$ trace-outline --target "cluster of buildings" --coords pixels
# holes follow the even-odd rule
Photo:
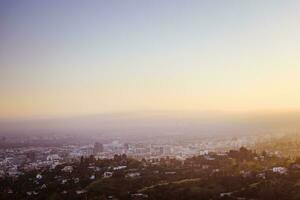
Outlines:
[[[193,173],[200,173],[204,172],[210,176],[220,175],[227,170],[235,170],[227,164],[234,162],[224,162],[231,160],[237,155],[229,152],[224,152],[210,153],[210,149],[203,149],[204,144],[190,144],[184,145],[128,143],[123,143],[117,140],[112,142],[104,144],[97,142],[93,144],[81,146],[71,146],[36,148],[24,148],[4,150],[1,151],[0,172],[0,178],[6,176],[16,177],[23,173],[34,169],[38,169],[36,173],[27,179],[27,183],[33,184],[35,188],[28,187],[25,194],[28,198],[40,195],[46,192],[49,186],[49,182],[54,183],[58,187],[61,195],[75,195],[79,197],[86,195],[88,191],[82,185],[82,183],[91,183],[96,180],[104,179],[108,179],[118,176],[121,171],[126,179],[142,178],[147,179],[149,175],[172,180],[174,176],[185,177],[185,173],[189,173],[189,169],[193,169]],[[288,175],[290,170],[300,170],[300,164],[296,163],[289,165],[282,166],[278,165],[260,170],[252,169],[250,165],[245,169],[237,171],[244,178],[248,177],[253,178],[266,179],[270,175]],[[143,167],[139,167],[133,166],[126,162],[127,156],[131,157],[147,159],[141,162]],[[103,166],[93,159],[88,159],[92,155],[97,158],[110,158],[115,157],[112,161],[107,163]],[[252,162],[262,163],[268,157],[263,155],[257,155],[255,152],[255,157],[248,159]],[[148,199],[147,195],[139,192],[131,194],[132,199]],[[2,192],[13,195],[17,189],[10,186],[6,188]],[[220,193],[220,197],[231,196],[232,192]],[[161,164],[167,168],[153,168],[153,166]],[[83,162],[69,162],[75,160],[81,160],[82,157],[86,157]],[[43,168],[55,168],[55,170],[39,170]],[[242,148],[235,153],[243,155]],[[126,156],[114,156],[117,154],[126,154]],[[195,155],[203,155],[198,157],[191,157]],[[236,157],[240,159],[244,159],[244,157]],[[196,176],[194,180],[200,179]],[[277,163],[282,163],[279,159]],[[56,173],[47,173],[52,171]],[[120,161],[116,158],[120,157]]]
[[[0,150],[0,176],[9,176],[16,177],[20,175],[24,172],[35,170],[39,170],[47,167],[54,168],[58,165],[62,163],[70,161],[70,159],[68,155],[72,148],[68,146],[63,146],[61,147],[44,147],[46,148],[40,147],[33,147],[5,149]]]
[[[254,138],[250,140],[242,138],[238,139],[234,138],[235,139],[221,140],[210,140],[192,143],[183,143],[179,142],[167,143],[135,142],[134,143],[120,142],[118,139],[108,143],[103,143],[97,142],[93,144],[81,145],[62,145],[55,147],[26,147],[16,148],[0,149],[0,177],[7,176],[17,177],[24,172],[35,170],[39,170],[46,167],[55,168],[57,165],[78,160],[82,157],[88,157],[92,155],[97,159],[113,158],[117,154],[125,154],[128,156],[139,160],[144,159],[159,159],[165,157],[175,158],[178,160],[184,160],[195,155],[204,155],[209,153],[207,152],[224,151],[231,149],[235,149],[244,146],[250,146],[255,142]]]

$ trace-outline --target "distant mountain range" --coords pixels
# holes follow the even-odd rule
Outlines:
[[[0,135],[30,135],[49,134],[53,133],[95,135],[99,134],[103,135],[128,136],[145,136],[150,135],[154,136],[171,135],[193,135],[206,136],[246,134],[257,134],[268,131],[293,131],[297,132],[300,128],[300,112],[286,113],[278,113],[258,114],[230,114],[206,112],[152,112],[140,112],[105,114],[59,118],[54,118],[14,120],[0,120]]]

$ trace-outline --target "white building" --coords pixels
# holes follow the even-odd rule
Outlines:
[[[43,178],[41,174],[37,174],[36,177],[36,178],[40,180],[41,179]]]
[[[105,177],[103,178],[108,178],[112,177],[113,173],[111,172],[104,172],[103,176]]]
[[[119,166],[115,167],[112,169],[116,171],[117,170],[126,169],[128,167],[126,166]]]
[[[52,154],[47,156],[47,161],[57,161],[63,159],[57,154]]]
[[[288,170],[284,167],[273,167],[272,170],[272,172],[282,174],[287,174]]]

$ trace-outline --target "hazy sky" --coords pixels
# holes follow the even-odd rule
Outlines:
[[[219,111],[299,110],[300,104],[300,1],[277,0],[225,1],[209,0],[205,1],[173,0],[105,0],[86,1],[78,0],[28,0],[24,1],[10,0],[0,0],[0,118],[47,116],[59,116],[135,110],[168,110]]]

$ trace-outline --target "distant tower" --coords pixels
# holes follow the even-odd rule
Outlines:
[[[163,154],[164,152],[164,147],[160,147],[159,150],[159,154]]]
[[[94,154],[96,154],[102,152],[103,152],[103,144],[102,144],[98,142],[97,141],[94,145]]]
[[[124,145],[125,150],[129,151],[127,150],[129,150],[129,145],[130,144],[126,143]]]

